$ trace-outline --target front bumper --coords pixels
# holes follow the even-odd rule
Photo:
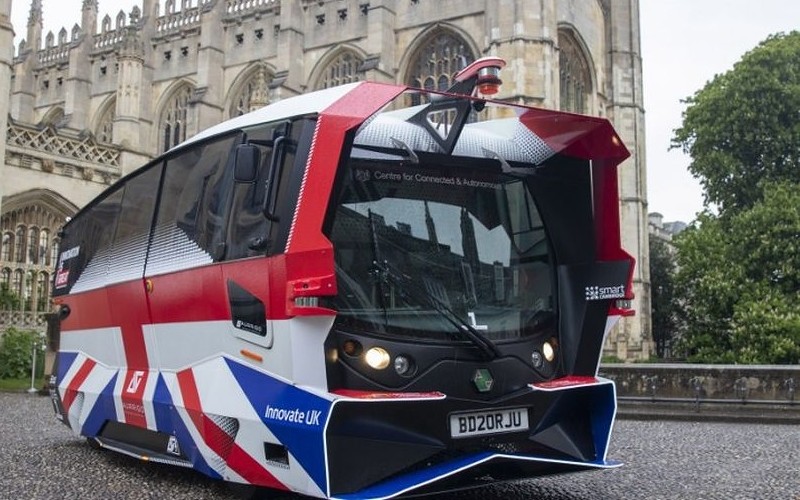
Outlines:
[[[501,400],[488,403],[450,399],[439,394],[401,395],[367,393],[349,394],[334,403],[326,430],[326,452],[330,496],[338,498],[388,498],[408,493],[431,493],[485,483],[487,476],[496,482],[585,469],[614,467],[619,464],[605,460],[607,448],[616,410],[616,397],[613,382],[593,377],[580,377],[533,385]],[[526,408],[529,424],[527,430],[462,438],[451,437],[449,416],[453,413],[488,410],[498,408]]]

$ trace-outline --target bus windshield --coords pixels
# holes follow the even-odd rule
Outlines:
[[[448,167],[435,160],[440,155],[427,155],[425,160],[413,163],[351,157],[345,168],[329,221],[329,236],[334,246],[338,293],[332,304],[338,313],[336,327],[364,333],[436,341],[467,341],[474,334],[491,344],[540,334],[546,329],[555,329],[554,270],[545,229],[530,189],[531,176],[505,174],[494,163],[468,158],[456,165],[450,156]]]

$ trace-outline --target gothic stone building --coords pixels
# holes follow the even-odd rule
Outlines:
[[[506,59],[500,100],[609,117],[633,154],[619,169],[625,247],[637,258],[635,317],[626,319],[610,337],[606,352],[624,359],[649,356],[649,291],[644,142],[638,0],[146,0],[112,16],[100,14],[97,0],[83,0],[81,23],[42,35],[42,0],[32,0],[25,38],[1,68],[0,91],[9,92],[8,109],[0,113],[8,121],[2,180],[0,279],[19,299],[14,306],[25,312],[46,310],[52,269],[58,250],[58,229],[64,220],[116,179],[206,127],[275,101],[304,92],[363,79],[446,89],[459,69],[476,58],[491,54]],[[2,36],[10,38],[9,0],[0,0],[5,15]]]

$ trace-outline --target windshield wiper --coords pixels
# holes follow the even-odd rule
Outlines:
[[[502,355],[496,345],[488,338],[462,319],[451,309],[437,297],[429,293],[422,293],[417,289],[401,274],[393,271],[385,260],[382,264],[376,260],[373,263],[373,269],[377,276],[378,282],[388,282],[396,287],[402,298],[409,298],[421,305],[432,307],[460,333],[480,349],[487,359],[492,360]]]

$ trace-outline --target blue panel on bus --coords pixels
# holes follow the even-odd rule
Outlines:
[[[222,479],[221,475],[210,466],[203,456],[193,439],[188,429],[174,405],[173,398],[164,379],[163,375],[159,373],[153,397],[153,402],[157,431],[166,434],[176,436],[180,448],[184,454],[192,463],[194,468],[200,472],[216,479]]]
[[[592,428],[595,448],[599,458],[604,457],[607,451],[607,448],[615,413],[615,404],[616,404],[614,387],[611,383],[598,387],[592,392],[592,400],[589,404],[592,409],[591,415],[592,421]]]
[[[66,375],[73,363],[74,363],[78,353],[76,352],[58,352],[57,375],[57,383],[60,384],[64,379]]]
[[[114,388],[116,384],[118,372],[111,379],[98,396],[98,398],[88,415],[81,429],[81,434],[88,437],[92,437],[97,435],[107,420],[116,420],[116,414],[113,396]]]
[[[326,491],[326,480],[324,450],[324,428],[332,402],[285,383],[226,358],[227,364],[251,404],[264,423],[298,461],[322,491]]]
[[[172,422],[173,418],[171,413],[172,403],[172,399],[163,376],[159,372],[153,396],[153,404],[156,423],[156,429],[160,432],[172,434]]]
[[[397,494],[447,476],[455,472],[476,465],[495,454],[491,452],[481,452],[456,459],[419,470],[366,488],[356,493],[341,495],[336,498],[344,499],[375,498],[383,498]]]

